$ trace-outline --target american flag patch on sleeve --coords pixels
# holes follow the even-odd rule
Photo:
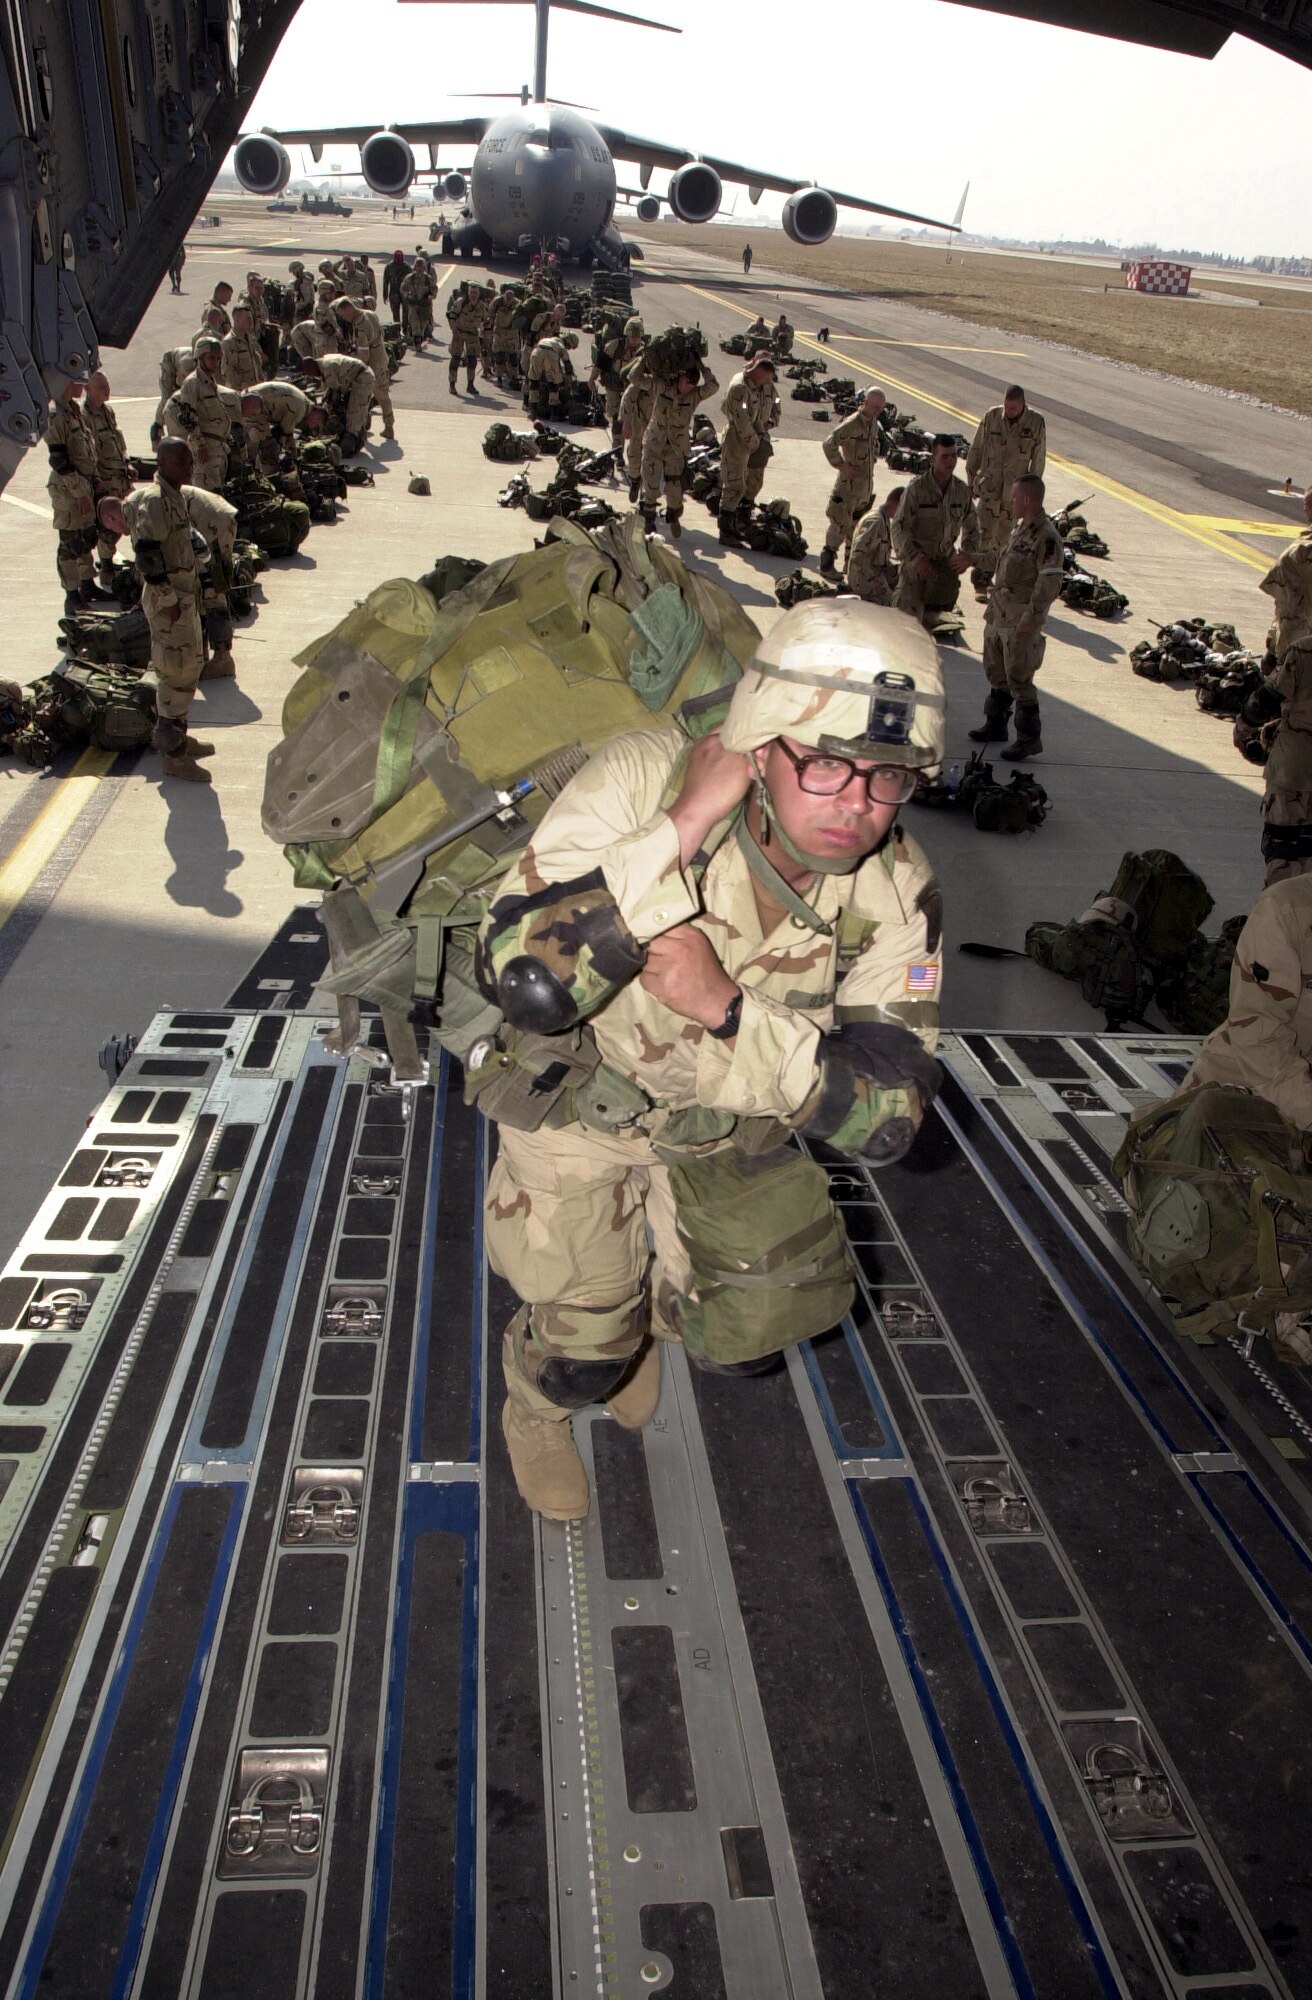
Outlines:
[[[905,990],[909,993],[929,994],[935,992],[937,987],[939,969],[937,963],[914,963],[907,967]]]

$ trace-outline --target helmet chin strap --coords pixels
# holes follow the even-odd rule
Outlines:
[[[786,833],[771,800],[764,778],[757,777],[757,795],[762,825],[762,848],[768,847],[773,839],[777,839],[785,854],[798,865],[818,874],[829,875],[844,875],[854,873],[868,856],[863,853],[854,859],[843,859],[833,856],[819,857],[798,848]]]

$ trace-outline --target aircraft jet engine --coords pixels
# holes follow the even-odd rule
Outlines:
[[[280,194],[286,187],[291,177],[291,161],[288,152],[278,140],[263,133],[251,133],[240,139],[234,149],[233,168],[241,185],[247,192],[267,196]]]
[[[456,202],[463,202],[466,198],[468,190],[468,183],[465,175],[452,171],[441,177],[438,184],[447,199]]]
[[[783,205],[782,226],[787,236],[798,245],[814,246],[826,242],[834,232],[838,217],[837,204],[833,196],[824,189],[813,186],[798,190],[789,196]]]
[[[371,190],[382,196],[395,199],[407,193],[417,171],[414,154],[408,142],[397,133],[382,130],[366,140],[360,149],[361,171]]]
[[[682,166],[673,174],[668,191],[669,204],[677,218],[684,223],[697,224],[709,222],[719,210],[722,198],[722,183],[719,174],[705,162],[693,161]]]

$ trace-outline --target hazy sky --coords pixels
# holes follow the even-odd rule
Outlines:
[[[566,13],[552,16],[549,92],[596,108],[629,131],[786,174],[797,173],[928,216],[952,217],[966,180],[971,181],[966,223],[987,234],[1148,240],[1235,253],[1312,254],[1308,191],[1312,161],[1312,73],[1235,36],[1210,63],[927,0],[838,0],[824,8],[700,0],[618,0],[684,29],[677,37]],[[456,94],[515,90],[532,76],[532,7],[426,3],[402,0],[303,0],[245,127],[409,121],[438,115]],[[745,219],[752,214],[745,190],[725,190]],[[764,196],[760,212],[777,215],[778,202]]]

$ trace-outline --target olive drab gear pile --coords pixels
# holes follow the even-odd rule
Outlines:
[[[321,888],[333,968],[324,984],[339,997],[342,1048],[358,1040],[360,1000],[378,1002],[398,1076],[423,1074],[417,1027],[465,1056],[474,1033],[494,1033],[501,1015],[479,995],[472,976],[471,940],[506,870],[568,778],[609,738],[661,718],[697,736],[722,721],[730,687],[758,644],[755,627],[718,583],[689,574],[672,550],[645,546],[640,520],[589,533],[558,521],[541,549],[491,564],[441,602],[405,578],[379,585],[337,628],[297,656],[303,672],[283,708],[284,741],[269,759],[263,813],[265,832],[284,844],[299,886]]]
[[[1128,1227],[1128,1247],[1139,1269],[1162,1296],[1182,1333],[1201,1340],[1237,1327],[1274,1333],[1277,1315],[1312,1309],[1312,1176],[1304,1138],[1265,1097],[1243,1089],[1206,1085],[1179,1092],[1133,1114],[1113,1167],[1135,1212]]]
[[[505,422],[495,422],[486,430],[482,443],[483,454],[490,460],[502,462],[520,462],[538,458],[540,449],[534,433],[516,433]]]
[[[1024,950],[1041,965],[1079,982],[1086,1002],[1107,1012],[1110,1021],[1140,1020],[1152,998],[1176,995],[1182,1006],[1193,982],[1206,977],[1212,949],[1200,929],[1213,907],[1213,899],[1201,879],[1169,850],[1125,852],[1112,884],[1081,917],[1068,924],[1045,922],[1029,926]]]
[[[1079,567],[1069,554],[1060,591],[1061,599],[1071,608],[1104,620],[1116,618],[1130,610],[1128,597],[1114,588],[1109,582]]]
[[[91,610],[61,618],[59,644],[71,657],[88,664],[115,665],[140,670],[149,666],[151,640],[145,612],[138,604],[121,613]]]
[[[1089,528],[1086,517],[1079,511],[1093,496],[1070,502],[1051,517],[1066,547],[1078,556],[1087,556],[1105,559],[1110,557],[1110,548],[1103,538]]]
[[[685,373],[697,377],[708,351],[706,338],[698,327],[672,326],[661,330],[649,340],[642,358],[646,372],[659,381],[672,381]]]
[[[1196,933],[1182,966],[1162,979],[1155,996],[1156,1004],[1171,1027],[1187,1035],[1208,1035],[1221,1025],[1227,1017],[1230,979],[1240,933],[1246,920],[1242,915],[1228,919],[1214,940]]]
[[[117,666],[70,661],[24,689],[14,683],[0,682],[0,747],[35,765],[46,765],[62,747],[89,745],[115,754],[140,749],[150,741],[157,717],[155,682],[144,673]]]
[[[827,598],[853,594],[841,585],[829,582],[817,576],[808,574],[799,568],[777,580],[775,587],[775,599],[783,609],[791,609],[794,605],[813,598]]]
[[[1230,657],[1244,651],[1233,624],[1210,624],[1200,616],[1153,627],[1158,635],[1155,641],[1141,641],[1130,651],[1132,670],[1142,678],[1163,682],[1182,680],[1198,681],[1205,672],[1215,673]]]

